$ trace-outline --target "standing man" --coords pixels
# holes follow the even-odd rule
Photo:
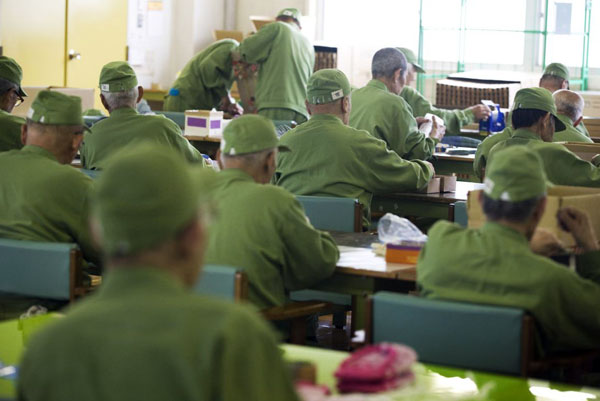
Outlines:
[[[444,126],[438,126],[434,119],[430,137],[419,131],[418,125],[407,102],[399,96],[406,84],[408,66],[405,56],[397,48],[383,48],[375,53],[372,62],[372,80],[364,87],[352,92],[352,112],[350,116],[349,125],[354,128],[367,131],[375,137],[384,140],[390,149],[394,151],[401,157],[408,160],[417,159],[426,160],[434,154],[436,144],[443,138],[445,130]]]
[[[94,294],[78,303],[61,319],[37,334],[28,346],[20,365],[18,388],[19,399],[24,401],[95,400],[187,400],[260,401],[272,399],[298,401],[272,332],[258,315],[245,306],[193,294],[190,290],[197,280],[204,252],[207,188],[211,184],[210,170],[197,171],[188,165],[172,150],[156,144],[146,144],[123,152],[111,159],[99,180],[94,198],[93,228],[107,261],[107,274],[101,286]]]
[[[93,245],[88,225],[90,193],[92,189],[92,179],[70,165],[82,141],[84,128],[80,98],[45,90],[40,92],[31,105],[26,123],[22,127],[21,139],[25,146],[20,149],[0,153],[0,237],[19,240],[46,242],[75,243],[80,247],[85,261],[100,265],[100,256]],[[47,300],[37,300],[3,296],[0,300],[0,317],[14,317],[24,312],[32,305],[41,304],[53,310],[63,305]]]
[[[163,116],[149,115],[140,115],[136,109],[136,105],[143,97],[143,88],[139,86],[135,72],[126,62],[117,61],[106,64],[102,69],[99,81],[101,102],[109,112],[111,116],[94,124],[90,132],[85,134],[80,154],[83,167],[87,169],[103,169],[109,156],[125,146],[136,145],[145,141],[162,144],[174,148],[185,160],[204,164],[204,160],[200,152],[193,147],[182,134],[181,130],[177,124]]]
[[[250,64],[259,64],[258,78],[255,95],[258,113],[272,120],[286,120],[302,123],[306,121],[308,117],[304,102],[306,97],[306,86],[309,78],[313,72],[315,59],[313,46],[307,38],[301,33],[300,12],[294,8],[287,8],[279,11],[275,22],[265,25],[256,33],[245,39],[239,46],[239,51],[243,61]]]
[[[417,73],[425,73],[425,70],[417,63],[417,59],[412,50],[405,48],[398,48],[406,57],[408,65],[406,84],[399,95],[411,106],[413,117],[422,117],[429,113],[436,115],[443,119],[446,127],[446,134],[453,135],[460,135],[460,130],[462,126],[482,120],[486,120],[489,116],[491,112],[487,105],[480,104],[472,106],[463,110],[450,110],[440,109],[433,106],[430,101],[414,88],[410,86],[416,79]]]
[[[576,129],[581,123],[583,119],[584,99],[578,93],[565,89],[561,89],[553,93],[554,102],[557,108],[557,117],[566,127],[564,130],[555,132],[553,139],[554,142],[561,142],[565,141],[572,142],[576,142],[593,143],[593,141]]]
[[[342,71],[334,69],[324,69],[318,71],[309,79],[306,106],[311,117],[309,121],[284,134],[280,143],[292,151],[279,153],[276,174],[277,184],[297,195],[331,196],[357,198],[364,207],[363,227],[368,228],[370,224],[370,207],[373,194],[391,192],[414,191],[426,186],[433,175],[433,168],[430,163],[418,160],[412,161],[403,160],[396,152],[387,149],[385,142],[372,136],[367,132],[347,126],[351,112],[350,83]]]
[[[516,93],[511,117],[514,130],[512,137],[498,143],[490,150],[488,162],[491,163],[497,152],[516,145],[524,145],[537,154],[542,161],[546,175],[550,182],[557,185],[563,185],[593,187],[600,187],[600,168],[595,166],[591,163],[580,158],[559,143],[552,143],[555,130],[560,131],[564,130],[565,126],[562,121],[558,119],[554,100],[550,92],[543,88],[526,88],[520,90]]]
[[[553,93],[561,89],[569,89],[569,70],[564,64],[558,63],[552,63],[547,65],[539,82],[539,87],[545,88]],[[582,122],[576,126],[576,129],[584,135],[590,137],[589,133]]]
[[[537,154],[522,146],[515,146],[499,152],[491,159],[480,201],[487,220],[480,229],[468,229],[449,222],[438,222],[428,232],[429,238],[419,257],[417,268],[417,284],[421,295],[430,298],[489,304],[524,309],[534,316],[543,348],[549,351],[571,349],[598,349],[600,333],[600,254],[596,234],[586,213],[570,207],[560,209],[556,217],[565,230],[571,233],[584,253],[577,256],[576,272],[545,257],[532,253],[530,241],[545,210],[547,185],[542,162]]]
[[[21,87],[22,74],[22,70],[18,63],[13,59],[5,56],[0,56],[0,152],[6,151],[14,149],[19,149],[23,147],[21,140],[21,126],[25,124],[25,119],[10,114],[14,108],[23,102],[23,97],[28,96]]]
[[[283,305],[289,302],[287,292],[306,288],[330,276],[334,271],[339,254],[336,244],[328,233],[317,230],[309,223],[301,205],[295,197],[284,189],[269,184],[275,171],[279,143],[273,123],[266,118],[258,115],[246,115],[232,121],[224,130],[219,159],[222,166],[214,194],[219,203],[219,218],[211,228],[206,258],[207,263],[240,267],[247,273],[249,284],[249,300],[260,309]]]
[[[224,39],[214,43],[193,57],[185,66],[175,81],[166,98],[163,107],[165,111],[183,112],[192,109],[210,110],[214,108],[227,112],[233,115],[240,114],[244,111],[229,94],[234,78],[231,53],[238,48],[238,42],[232,39]]]

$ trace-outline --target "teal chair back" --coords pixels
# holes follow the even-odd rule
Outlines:
[[[205,265],[202,270],[201,274],[195,288],[195,292],[200,294],[214,296],[224,299],[235,301],[241,301],[247,297],[247,279],[245,274],[238,269],[233,267],[220,265]]]
[[[379,292],[372,297],[372,342],[395,342],[402,343],[414,348],[422,362],[509,374],[522,375],[526,372],[529,338],[524,327],[524,311],[519,309],[495,306],[427,299],[419,297],[386,292]]]
[[[454,205],[454,222],[466,228],[468,226],[467,203],[466,201],[457,201]]]
[[[83,116],[83,119],[85,124],[88,128],[92,127],[95,123],[103,119],[108,118],[105,116]]]
[[[158,115],[163,115],[178,124],[182,130],[185,128],[185,113],[183,112],[160,111],[159,111],[154,112]]]
[[[79,252],[76,244],[60,243],[53,243],[0,239],[0,292],[17,295],[62,300],[73,300],[78,269]]]
[[[100,174],[100,170],[95,170],[83,169],[82,167],[81,172],[85,174],[91,178],[94,179],[98,178]]]
[[[298,195],[296,197],[302,205],[307,216],[316,229],[345,232],[362,232],[362,207],[357,199],[336,197],[312,196],[302,196]]]

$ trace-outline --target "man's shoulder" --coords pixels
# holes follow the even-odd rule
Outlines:
[[[20,126],[25,124],[25,119],[21,117],[12,114],[6,113],[0,113],[0,126],[3,126],[15,129],[17,128],[20,129]]]
[[[454,236],[460,236],[467,235],[471,234],[474,230],[462,227],[455,223],[448,221],[442,220],[437,222],[432,226],[428,232],[428,237],[433,240],[442,239],[445,237]]]

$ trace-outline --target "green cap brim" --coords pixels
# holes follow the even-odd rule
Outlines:
[[[277,148],[280,152],[290,152],[291,150],[290,148],[284,145],[278,145]]]
[[[22,97],[27,97],[28,95],[22,88],[20,85],[18,89],[18,94]]]
[[[552,114],[553,118],[554,116],[555,126],[555,132],[558,132],[562,131],[566,129],[566,127],[564,124],[556,115]]]
[[[419,64],[413,63],[412,62],[413,68],[414,68],[416,72],[421,73],[426,73],[426,72],[423,67],[422,68]]]

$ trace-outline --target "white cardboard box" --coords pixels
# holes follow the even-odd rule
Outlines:
[[[200,136],[220,138],[222,137],[223,123],[223,111],[207,110],[185,110],[185,135],[192,136]]]

